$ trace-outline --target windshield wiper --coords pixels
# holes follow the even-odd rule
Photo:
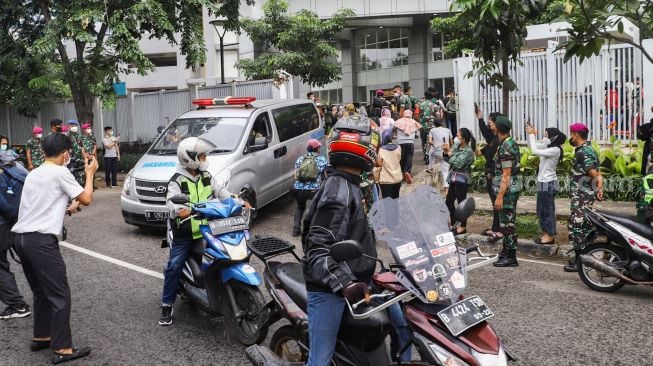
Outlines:
[[[212,150],[211,153],[222,153],[231,152],[231,150],[229,149],[214,149],[216,150]]]
[[[165,155],[176,154],[176,151],[171,149],[158,149],[154,152],[158,155]]]

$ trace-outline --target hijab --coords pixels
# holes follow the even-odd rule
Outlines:
[[[393,143],[393,133],[391,129],[387,129],[382,132],[382,144],[381,148],[385,150],[392,151],[393,151],[400,147],[397,144]]]
[[[550,142],[548,147],[556,147],[560,149],[560,154],[559,161],[562,161],[564,152],[562,146],[566,140],[566,135],[557,128],[553,127],[545,128],[547,135]]]

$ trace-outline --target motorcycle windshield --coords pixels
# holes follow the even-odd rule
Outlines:
[[[459,249],[454,236],[449,227],[449,213],[443,198],[434,188],[425,185],[419,187],[413,192],[397,199],[385,198],[375,202],[368,214],[368,218],[376,235],[377,241],[384,243],[388,246],[396,262],[401,267],[397,273],[398,280],[423,302],[451,304],[455,303],[466,287],[466,256],[464,248]]]
[[[194,205],[193,208],[194,211],[199,213],[203,218],[211,219],[216,218],[227,218],[231,216],[240,211],[242,206],[236,203],[233,198],[230,197],[222,201],[214,200],[199,203]]]

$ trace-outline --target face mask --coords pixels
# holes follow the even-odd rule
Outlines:
[[[40,134],[36,134],[35,136],[37,139],[41,139],[42,138],[42,134],[38,133]]]
[[[3,144],[1,145],[0,146],[0,150],[2,151],[6,151],[7,149],[7,144]]]
[[[399,97],[399,93],[394,93],[394,97]]]
[[[549,146],[551,142],[550,139],[545,137],[545,138],[542,139],[542,142],[543,144],[548,146],[548,144]]]
[[[460,144],[460,139],[457,137],[455,137],[454,140],[454,144]]]
[[[64,162],[65,167],[66,166],[70,163],[71,159],[70,153],[68,153],[67,157]]]
[[[108,131],[107,134],[109,136],[113,136],[113,131]]]
[[[62,131],[62,127],[60,126],[56,126],[55,129],[56,132],[60,132]]]
[[[74,133],[78,132],[78,127],[71,127],[70,130],[70,132],[76,132]]]
[[[577,147],[577,144],[575,140],[576,139],[570,138],[569,141],[570,145],[575,147],[576,145]]]
[[[199,170],[203,171],[207,171],[209,166],[209,162],[205,160],[205,161],[200,162],[199,169]]]
[[[87,134],[91,134],[92,133],[92,129],[86,129],[85,131]]]

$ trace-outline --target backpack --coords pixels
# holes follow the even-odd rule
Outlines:
[[[316,180],[319,174],[319,171],[317,163],[317,157],[312,154],[306,154],[299,167],[297,173],[297,180],[300,182],[311,182]]]
[[[2,209],[0,213],[2,217],[10,222],[15,222],[18,217],[21,196],[25,179],[28,173],[26,169],[19,165],[4,165],[0,167],[0,206]]]

